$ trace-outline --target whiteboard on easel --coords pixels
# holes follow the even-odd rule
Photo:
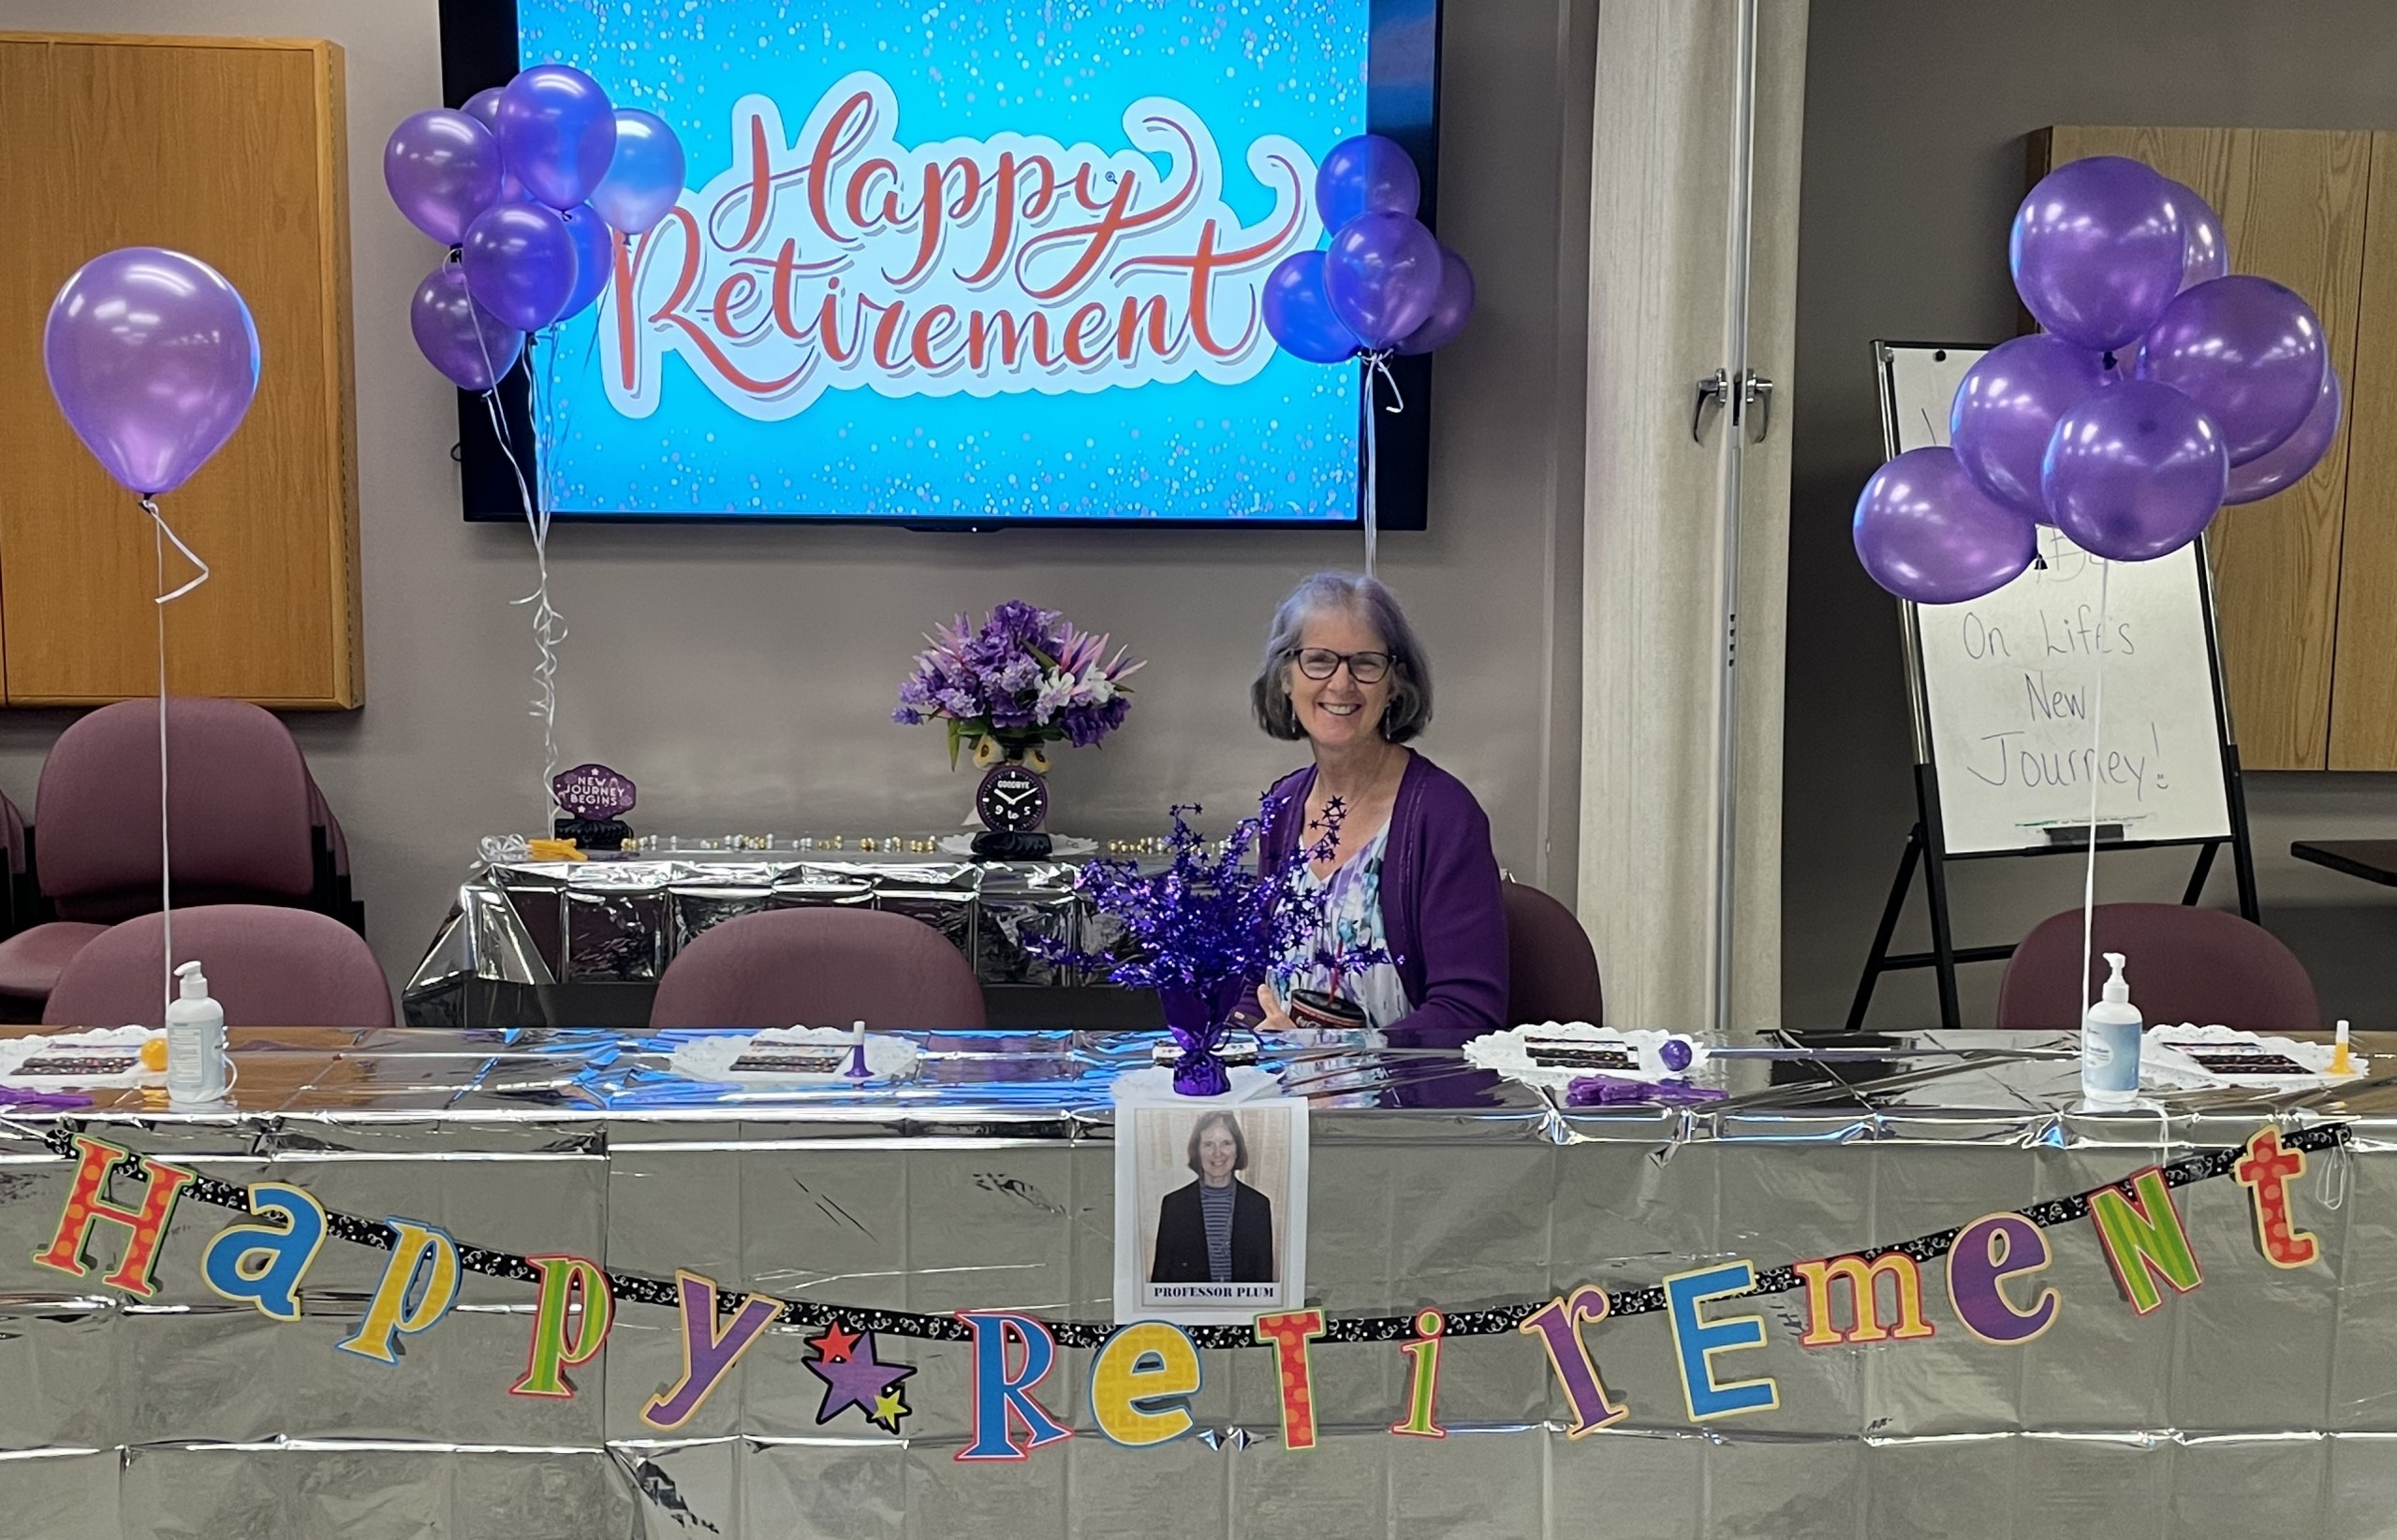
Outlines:
[[[1993,594],[1962,605],[1905,605],[1928,751],[1937,772],[1944,851],[1965,855],[2051,848],[2063,835],[2077,844],[2091,818],[2092,784],[2102,834],[2134,843],[2230,839],[2232,827],[2209,597],[2199,543],[2146,563],[2107,563],[2042,524],[2041,563]],[[1985,348],[1880,344],[1883,406],[1890,453],[1947,442],[1948,408],[1958,381]]]

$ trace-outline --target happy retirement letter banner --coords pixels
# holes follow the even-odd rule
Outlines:
[[[1699,1424],[1778,1408],[1780,1388],[1762,1362],[1741,1355],[1767,1344],[1766,1320],[1739,1300],[1802,1290],[1806,1349],[1931,1339],[1925,1297],[1940,1289],[1965,1330],[1993,1352],[2022,1345],[2056,1329],[2068,1313],[2059,1291],[2040,1281],[2059,1239],[2084,1222],[2108,1261],[2123,1304],[2142,1317],[2207,1281],[2176,1207],[2175,1189],[2227,1177],[2245,1190],[2261,1263],[2281,1269],[2319,1265],[2319,1241],[2295,1224],[2289,1199],[2316,1154],[2345,1151],[2350,1127],[2333,1122],[2286,1134],[2266,1126],[2241,1147],[2209,1149],[2085,1192],[1978,1217],[1933,1234],[1759,1269],[1749,1258],[1713,1263],[1625,1290],[1586,1283],[1546,1299],[1379,1316],[1330,1316],[1319,1308],[1273,1312],[1242,1327],[1055,1321],[1004,1308],[926,1315],[740,1292],[691,1269],[667,1280],[611,1271],[591,1257],[515,1253],[460,1241],[426,1223],[342,1214],[293,1183],[231,1184],[63,1126],[48,1143],[74,1170],[68,1193],[37,1264],[146,1299],[156,1294],[156,1257],[184,1199],[247,1214],[206,1241],[200,1269],[211,1291],[281,1322],[299,1320],[307,1272],[329,1240],[389,1252],[378,1284],[336,1353],[390,1366],[408,1337],[436,1329],[457,1298],[462,1272],[522,1281],[537,1293],[522,1369],[492,1374],[492,1393],[567,1400],[578,1393],[567,1371],[600,1358],[619,1308],[634,1305],[676,1311],[683,1337],[683,1369],[648,1397],[640,1416],[660,1432],[684,1426],[754,1343],[772,1326],[811,1329],[804,1364],[823,1386],[818,1425],[852,1416],[893,1435],[902,1433],[913,1365],[885,1355],[892,1339],[969,1343],[971,1435],[957,1460],[1018,1460],[1073,1433],[1050,1412],[1060,1347],[1090,1350],[1091,1415],[1104,1437],[1138,1447],[1191,1434],[1203,1351],[1265,1347],[1276,1355],[1285,1446],[1304,1451],[1317,1442],[1310,1353],[1322,1344],[1390,1344],[1407,1360],[1407,1390],[1390,1432],[1441,1438],[1437,1371],[1448,1340],[1517,1332],[1537,1338],[1579,1437],[1625,1419],[1630,1403],[1602,1370],[1610,1321],[1661,1312],[1673,1341],[1682,1408]],[[95,1241],[116,1241],[114,1263],[94,1260]]]
[[[1356,378],[1284,357],[1262,328],[1260,288],[1277,260],[1319,242],[1311,196],[1317,153],[1365,126],[1368,0],[1320,0],[1300,7],[1057,7],[1041,0],[603,7],[567,0],[526,0],[517,7],[523,56],[574,64],[669,120],[688,150],[690,188],[660,226],[619,243],[614,279],[597,308],[568,324],[537,366],[560,507],[592,512],[1350,518],[1358,466]]]

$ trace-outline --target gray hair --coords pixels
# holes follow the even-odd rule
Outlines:
[[[1433,706],[1432,672],[1427,654],[1390,592],[1376,578],[1325,571],[1305,579],[1283,600],[1275,614],[1260,668],[1252,685],[1252,703],[1258,725],[1271,737],[1292,741],[1304,737],[1292,704],[1284,671],[1293,665],[1308,617],[1326,609],[1348,611],[1375,628],[1391,653],[1392,696],[1378,727],[1388,742],[1404,743],[1419,736],[1431,720]]]

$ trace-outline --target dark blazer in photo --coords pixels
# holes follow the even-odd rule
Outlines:
[[[1204,1216],[1200,1196],[1201,1182],[1195,1180],[1169,1193],[1160,1203],[1154,1258],[1150,1277],[1151,1283],[1200,1283],[1211,1282]],[[1270,1283],[1277,1281],[1273,1252],[1272,1202],[1262,1193],[1235,1178],[1233,1220],[1230,1236],[1230,1275],[1227,1283]]]

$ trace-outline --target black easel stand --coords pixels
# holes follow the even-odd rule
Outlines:
[[[1948,865],[1954,861],[2086,853],[2087,829],[2056,829],[2051,845],[2011,851],[1949,855],[1945,850],[1935,767],[1918,763],[1915,775],[1919,819],[1909,834],[1846,1019],[1846,1031],[1860,1031],[1882,974],[1928,967],[1936,971],[1941,1026],[1953,1031],[1962,1025],[1957,976],[1959,964],[2006,960],[2016,950],[2012,944],[1958,948],[1954,944],[1948,887]],[[2182,899],[2184,905],[2198,903],[2220,845],[2231,845],[2240,915],[2252,922],[2259,920],[2252,849],[2236,744],[2225,741],[2221,748],[2231,830],[2228,836],[2197,840],[2137,842],[2120,840],[2120,826],[2097,826],[2100,849],[2140,849],[2195,844],[2199,852]],[[1922,866],[1933,945],[1930,951],[1890,954],[1890,947],[1908,897],[1918,863]]]

